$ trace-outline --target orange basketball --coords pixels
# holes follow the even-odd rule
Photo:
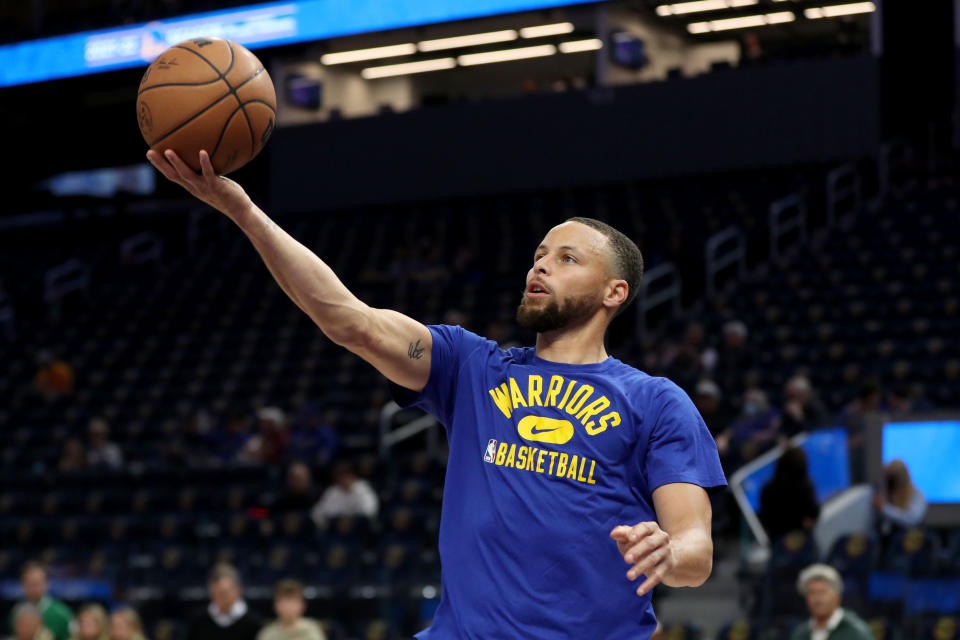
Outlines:
[[[200,171],[198,151],[205,149],[210,155],[214,169],[219,174],[225,174],[240,168],[256,156],[269,139],[275,124],[276,94],[269,75],[257,57],[241,45],[219,38],[195,38],[170,47],[149,66],[142,79],[137,96],[137,111],[140,130],[150,148],[161,153],[172,148],[193,170]]]

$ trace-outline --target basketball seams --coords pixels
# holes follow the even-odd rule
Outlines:
[[[151,89],[174,86],[202,86],[212,84],[219,82],[222,79],[218,77],[208,81],[200,82],[175,82],[156,84],[140,89],[137,95],[140,96]]]

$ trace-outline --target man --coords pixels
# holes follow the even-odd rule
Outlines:
[[[318,528],[325,528],[329,521],[341,516],[360,516],[372,518],[377,515],[379,503],[376,493],[367,481],[357,478],[352,466],[349,462],[341,461],[334,466],[332,474],[334,484],[326,489],[320,499],[311,510],[311,517]]]
[[[11,614],[12,626],[14,634],[14,640],[53,640],[53,636],[50,631],[44,628],[40,611],[37,606],[28,602],[22,602],[15,606]]]
[[[242,586],[239,574],[235,568],[227,564],[217,564],[208,576],[208,589],[211,601],[206,612],[195,618],[189,627],[187,635],[187,640],[256,640],[257,635],[262,626],[260,619],[250,611],[242,597]]]
[[[843,585],[839,573],[833,568],[824,564],[814,564],[802,571],[797,584],[799,592],[805,597],[811,616],[809,621],[798,626],[791,636],[791,640],[872,640],[873,635],[868,626],[855,614],[840,607]]]
[[[551,229],[536,251],[518,312],[519,323],[537,332],[536,348],[504,349],[457,326],[425,326],[395,311],[370,308],[350,293],[326,264],[274,224],[233,181],[215,175],[206,152],[199,154],[203,174],[194,174],[172,150],[163,156],[151,150],[147,157],[164,175],[228,216],[247,234],[279,284],[331,340],[367,360],[399,388],[398,399],[424,407],[446,426],[450,446],[439,542],[443,576],[441,600],[432,625],[419,638],[649,638],[657,626],[649,595],[656,583],[687,587],[704,583],[712,568],[711,512],[707,489],[725,484],[713,439],[686,394],[666,379],[652,378],[606,355],[603,340],[608,324],[636,295],[642,269],[641,253],[626,237],[603,223],[579,217]]]
[[[284,513],[294,511],[307,512],[315,505],[319,498],[313,486],[311,472],[308,466],[301,462],[294,462],[288,469],[286,480],[286,487],[284,491],[274,502],[271,506],[271,510],[276,513]]]
[[[317,623],[304,617],[306,606],[302,585],[294,580],[283,580],[276,584],[274,606],[278,619],[264,628],[257,636],[257,640],[325,640],[325,636]]]
[[[23,566],[21,574],[21,584],[25,597],[25,603],[34,606],[42,618],[43,626],[49,631],[55,640],[69,640],[74,617],[70,609],[63,603],[49,596],[48,592],[49,584],[47,571],[44,565],[38,562],[30,561]],[[11,629],[15,621],[11,615]]]

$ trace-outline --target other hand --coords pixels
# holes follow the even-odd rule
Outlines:
[[[641,596],[647,593],[663,580],[675,567],[676,561],[669,534],[661,529],[656,522],[648,521],[631,526],[623,525],[615,527],[610,533],[610,537],[617,542],[618,548],[626,563],[632,565],[627,572],[627,578],[632,582],[642,575],[646,575],[646,579],[637,589],[637,595]]]

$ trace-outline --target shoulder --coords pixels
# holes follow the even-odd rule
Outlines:
[[[852,611],[844,609],[843,616],[841,623],[860,632],[867,634],[867,637],[872,638],[872,633],[865,621]]]
[[[63,602],[55,599],[51,599],[51,603],[48,611],[54,614],[72,619],[72,610]]]
[[[790,640],[808,640],[810,637],[809,626],[807,622],[801,622],[794,627],[792,632],[790,635]]]

